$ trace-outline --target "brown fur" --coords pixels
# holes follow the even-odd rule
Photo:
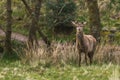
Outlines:
[[[89,57],[90,61],[90,65],[92,62],[93,56],[95,51],[96,43],[96,39],[91,35],[85,35],[83,32],[83,24],[79,23],[80,24],[76,24],[75,22],[72,22],[73,24],[76,28],[76,48],[79,54],[79,67],[81,64],[81,54],[82,52],[85,53],[85,60],[87,65],[87,57]]]

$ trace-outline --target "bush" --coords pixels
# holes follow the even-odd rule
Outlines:
[[[47,0],[46,3],[46,17],[47,27],[48,25],[51,29],[52,26],[52,30],[56,25],[66,25],[64,26],[69,25],[70,25],[71,21],[75,19],[76,14],[75,10],[76,12],[76,8],[77,8],[75,3],[74,0],[61,0],[55,1],[51,0]]]

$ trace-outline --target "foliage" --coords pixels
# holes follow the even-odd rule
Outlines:
[[[74,0],[55,0],[57,1],[50,0],[46,0],[46,17],[47,25],[52,27],[58,24],[66,24],[70,23],[70,21],[75,19],[75,18],[76,12],[75,14],[76,7],[76,3],[75,5]]]
[[[45,23],[47,25],[41,25],[41,27],[46,27],[51,29],[51,28],[60,23],[65,23],[65,24],[72,20],[83,21],[88,21],[88,16],[86,4],[84,0],[76,0],[76,2],[72,2],[75,0],[61,0],[61,2],[59,3],[57,3],[57,0],[45,0],[42,7],[41,11],[40,24],[44,24]],[[120,19],[119,16],[119,4],[120,4],[119,0],[99,0],[99,6],[101,18],[102,23],[103,27],[108,27],[110,29],[111,27],[115,27],[119,28]],[[24,7],[22,2],[18,0],[13,0],[12,6],[13,12],[13,31],[18,32],[23,34],[28,35],[28,30],[30,22],[30,18],[27,13],[25,7]],[[6,18],[5,13],[6,13],[5,6],[5,2],[6,1],[2,0],[0,2],[0,24],[5,30],[6,20],[5,22]],[[52,38],[51,30],[44,28],[46,29],[41,29],[48,37]],[[76,36],[70,35],[70,38],[67,37],[69,36],[65,36],[67,39],[56,37],[57,40],[61,40],[62,39],[67,40],[72,38]],[[90,26],[86,25],[85,30],[86,33],[89,33],[89,27]],[[31,7],[32,9],[32,0],[29,0],[28,3]],[[46,19],[44,20],[41,19],[44,18],[46,17]],[[20,19],[22,20],[17,20]],[[72,34],[74,34],[73,32]],[[66,15],[67,14],[69,15]]]
[[[6,53],[5,51],[1,53],[0,58],[1,59],[5,59],[11,61],[21,60],[20,59],[19,53],[20,53],[24,52],[22,51],[23,50],[21,49],[26,47],[25,44],[24,44],[21,42],[14,40],[12,42],[13,46],[12,44],[12,50],[11,54]],[[4,44],[2,47],[4,48]],[[18,53],[18,51],[19,51],[19,52]]]

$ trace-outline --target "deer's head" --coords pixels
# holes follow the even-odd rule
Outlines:
[[[83,27],[85,26],[86,22],[76,22],[72,21],[73,26],[76,28],[76,32],[78,33],[82,33],[83,31]]]

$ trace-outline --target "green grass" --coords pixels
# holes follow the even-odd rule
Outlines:
[[[6,61],[0,61],[0,80],[120,80],[120,66],[111,64],[95,65],[88,66],[82,65],[82,67],[78,67],[73,65],[65,65],[64,67],[62,66],[63,67],[58,66],[44,67],[41,65],[40,67],[40,65],[36,67],[32,67],[29,65],[20,64],[22,63],[19,61],[11,61],[13,62],[9,61],[5,60]]]

